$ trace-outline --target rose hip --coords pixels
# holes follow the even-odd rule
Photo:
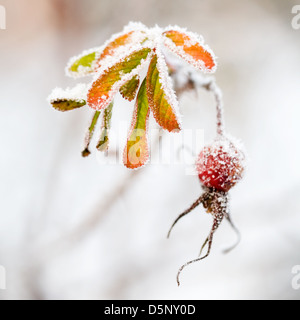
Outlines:
[[[227,192],[240,180],[241,180],[244,169],[243,162],[244,157],[243,153],[236,148],[234,146],[232,143],[224,144],[217,143],[217,144],[205,147],[200,153],[196,163],[196,169],[200,180],[203,185],[209,188],[213,188],[219,191]]]
[[[239,232],[231,220],[229,208],[229,197],[228,192],[242,177],[244,170],[244,161],[245,157],[243,152],[236,147],[231,141],[224,137],[220,138],[222,139],[217,140],[211,145],[204,148],[200,153],[196,163],[196,169],[203,188],[203,192],[199,198],[175,220],[169,232],[168,238],[172,230],[179,220],[188,214],[201,204],[207,212],[213,216],[213,225],[209,234],[203,244],[200,253],[199,258],[188,262],[180,268],[177,277],[178,286],[180,283],[179,278],[183,269],[190,264],[204,259],[209,256],[211,250],[214,234],[220,225],[224,218],[226,219],[236,232],[238,236],[238,240],[235,245],[224,251],[228,252],[238,244],[240,237]],[[207,245],[207,253],[203,256],[201,256],[203,250]]]

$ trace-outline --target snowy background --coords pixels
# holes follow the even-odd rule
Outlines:
[[[164,0],[85,0],[1,0],[0,5],[5,6],[7,14],[7,30],[0,30],[1,145],[0,174],[1,211],[0,216],[0,264],[6,268],[8,289],[0,291],[0,299],[300,299],[300,291],[292,288],[292,267],[300,264],[300,125],[300,31],[292,28],[292,7],[300,1],[280,0]],[[202,35],[218,57],[219,66],[215,79],[224,92],[226,126],[229,132],[243,141],[249,153],[249,166],[246,177],[232,192],[232,215],[242,234],[242,243],[228,255],[221,254],[222,248],[233,241],[235,236],[227,223],[222,224],[216,235],[211,256],[206,260],[188,267],[182,275],[182,286],[177,289],[176,278],[177,270],[185,262],[196,257],[211,225],[211,217],[198,208],[177,226],[170,240],[166,240],[166,234],[174,219],[198,197],[201,191],[197,177],[186,175],[184,165],[149,165],[133,174],[120,165],[101,166],[95,151],[87,160],[80,157],[82,142],[91,111],[87,109],[66,113],[57,112],[47,105],[46,98],[55,86],[73,86],[76,82],[65,77],[64,68],[69,58],[85,49],[101,45],[112,33],[119,32],[130,20],[143,22],[146,26],[177,24]],[[213,100],[209,93],[202,91],[197,98],[192,94],[185,94],[180,101],[184,128],[200,128],[205,130],[205,143],[213,137],[215,112]],[[113,125],[130,120],[132,105],[119,103],[114,112]]]

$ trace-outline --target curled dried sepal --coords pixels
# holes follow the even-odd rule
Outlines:
[[[146,164],[148,160],[149,156],[149,151],[147,137],[148,122],[150,110],[149,108],[146,89],[146,78],[142,84],[139,90],[135,107],[130,131],[128,137],[127,144],[124,151],[123,159],[124,165],[128,168],[132,169],[136,169]]]
[[[210,253],[212,245],[213,239],[214,234],[225,217],[238,235],[240,234],[232,222],[229,212],[229,197],[227,192],[219,191],[213,188],[209,188],[203,187],[204,191],[202,195],[193,203],[191,207],[186,210],[176,219],[168,233],[168,238],[170,235],[172,230],[179,220],[188,214],[202,203],[208,214],[209,212],[213,217],[213,225],[211,230],[208,236],[202,245],[200,253],[198,258],[194,260],[188,262],[182,266],[179,270],[177,277],[177,282],[180,286],[180,275],[184,268],[189,265],[196,262],[200,261],[208,257]],[[201,256],[202,252],[207,245],[207,253],[203,256]],[[236,246],[236,244],[225,251],[227,253]]]
[[[96,110],[104,109],[109,105],[112,100],[114,95],[120,88],[124,84],[129,80],[135,75],[137,74],[140,69],[145,63],[147,58],[151,52],[151,48],[142,48],[137,50],[136,50],[131,53],[120,59],[120,61],[109,67],[104,71],[103,71],[95,82],[92,85],[91,89],[89,90],[87,102],[90,107]]]
[[[164,43],[169,49],[180,57],[185,60],[196,68],[202,71],[207,72],[215,72],[216,68],[216,59],[213,52],[211,50],[206,44],[205,46],[203,39],[197,35],[191,32],[187,32],[187,31],[178,27],[171,27],[163,33],[164,37]]]
[[[104,110],[102,123],[102,127],[100,137],[96,147],[98,150],[103,152],[108,150],[109,144],[109,131],[111,127],[111,121],[113,105],[113,102],[111,102],[109,106]]]
[[[86,105],[86,101],[82,100],[78,101],[70,100],[66,100],[66,99],[64,100],[60,100],[52,101],[51,103],[53,107],[54,108],[59,111],[61,111],[63,112],[72,110],[80,108]]]
[[[82,152],[82,156],[85,157],[86,157],[90,155],[89,147],[91,139],[92,139],[96,124],[97,124],[98,119],[100,115],[100,112],[98,111],[96,111],[93,116],[85,137],[84,148]]]
[[[176,95],[171,87],[171,84],[168,78],[167,68],[164,62],[155,54],[152,58],[149,67],[147,75],[147,94],[149,105],[156,121],[163,128],[169,131],[179,131],[181,128],[176,111],[177,107],[178,109]]]
[[[136,95],[139,85],[140,82],[138,74],[133,77],[128,81],[121,87],[119,91],[123,98],[129,100],[127,101],[132,101],[135,99]]]

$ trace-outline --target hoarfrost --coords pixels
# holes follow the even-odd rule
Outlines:
[[[99,58],[104,48],[104,44],[103,46],[93,48],[86,50],[85,50],[80,54],[71,58],[68,63],[65,70],[66,75],[75,79],[80,78],[87,76],[91,74],[91,69],[93,69],[95,65],[95,61]],[[71,66],[77,61],[87,55],[94,53],[95,52],[96,53],[95,60],[92,64],[91,67],[78,66],[78,70],[76,72],[72,71],[71,70]]]
[[[217,68],[217,59],[210,47],[204,43],[203,37],[195,33],[186,30],[175,25],[176,26],[169,26],[163,30],[165,31],[163,32],[174,31],[181,33],[188,38],[184,40],[184,46],[189,47],[198,44],[207,52],[210,54],[214,62],[214,66],[211,68],[206,67],[204,61],[195,59],[190,55],[184,51],[184,47],[176,45],[172,40],[167,37],[164,37],[164,43],[167,48],[178,55],[180,57],[196,68],[206,73],[214,73]]]
[[[163,55],[159,47],[158,46],[156,50],[157,58],[157,68],[159,72],[159,77],[160,83],[165,94],[168,102],[171,106],[175,114],[180,128],[181,128],[182,124],[181,123],[181,118],[179,110],[179,106],[178,102],[177,97],[173,89],[173,84],[172,80],[169,75],[168,70],[168,68]]]
[[[139,73],[145,65],[145,64],[149,63],[152,56],[152,49],[148,55],[146,59],[141,59],[139,65],[130,72],[122,75],[121,79],[115,82],[108,93],[108,96],[105,96],[104,100],[100,100],[97,109],[99,110],[103,109],[112,101],[114,96],[122,86],[134,76],[138,75]],[[126,60],[129,56],[143,49],[151,49],[151,48],[139,45],[137,45],[129,50],[121,50],[122,54],[119,56],[115,56],[106,58],[103,63],[102,66],[96,74],[93,81],[96,81],[103,75],[111,69],[116,64]]]
[[[64,89],[58,87],[54,89],[47,99],[50,104],[56,101],[63,100],[71,100],[76,102],[80,102],[87,99],[87,94],[89,86],[90,85],[80,83],[75,86],[76,87]]]

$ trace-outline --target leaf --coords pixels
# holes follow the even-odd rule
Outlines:
[[[174,30],[168,30],[163,33],[165,40],[165,45],[173,52],[186,61],[191,64],[198,69],[203,71],[210,72],[214,72],[216,68],[216,62],[215,57],[213,53],[208,46],[204,45],[202,38],[193,33],[189,32],[177,28]]]
[[[147,139],[147,131],[150,109],[148,104],[146,82],[146,78],[142,84],[138,93],[137,100],[135,106],[131,127],[128,138],[126,147],[125,148],[123,158],[124,165],[128,168],[135,169],[145,165],[149,157],[149,151]]]
[[[101,48],[97,48],[95,49],[91,49],[87,51],[84,51],[83,53],[78,56],[71,58],[68,64],[66,71],[67,75],[68,75],[75,78],[83,77],[84,76],[89,75],[95,72],[95,64],[99,57]]]
[[[112,40],[108,41],[108,42],[105,46],[104,50],[101,53],[98,59],[97,64],[97,68],[100,68],[102,64],[102,61],[108,56],[113,56],[116,51],[116,49],[129,44],[132,44],[134,31],[131,31],[131,32],[123,34]]]
[[[109,143],[109,131],[111,127],[111,120],[112,114],[113,102],[111,102],[109,106],[104,110],[103,118],[102,127],[100,138],[97,144],[97,146],[96,148],[100,151],[105,151],[108,149]]]
[[[180,130],[180,125],[175,112],[177,102],[175,94],[171,87],[170,88],[171,84],[168,80],[167,70],[162,70],[163,72],[158,71],[158,57],[156,53],[152,59],[149,66],[147,77],[147,93],[149,105],[158,124],[165,129],[169,131],[176,131]],[[167,69],[165,64],[165,69]]]
[[[119,53],[120,49],[125,46],[127,51],[138,44],[142,44],[147,40],[146,29],[147,29],[143,24],[131,22],[125,27],[122,32],[114,35],[104,44],[103,49],[100,55],[97,60],[97,69],[103,66],[102,65],[103,60],[109,56],[113,56]]]
[[[140,81],[138,75],[135,75],[135,76],[124,84],[120,89],[120,93],[124,99],[126,99],[130,101],[134,100],[139,86]]]
[[[100,47],[95,48],[85,51],[79,55],[70,59],[66,70],[68,75],[75,78],[86,76],[97,72],[106,62],[106,58],[110,58],[115,55],[120,54],[120,50],[128,50],[132,49],[132,47],[145,42],[147,38],[146,31],[146,27],[140,23],[129,23],[129,25],[125,27],[123,31],[119,33],[114,35]],[[122,48],[126,46],[126,49]]]
[[[48,102],[56,109],[60,111],[67,111],[79,108],[85,105],[86,105],[86,100],[88,88],[89,87],[85,84],[80,83],[75,86],[76,87],[64,89],[60,88],[55,88],[49,96],[48,98]]]
[[[114,95],[124,83],[133,77],[140,69],[151,51],[151,48],[143,48],[138,50],[137,50],[124,57],[121,61],[116,63],[102,72],[98,79],[93,83],[91,88],[88,93],[88,97],[87,102],[90,107],[97,110],[105,109],[109,104],[112,100]]]
[[[64,99],[63,100],[59,100],[53,101],[51,103],[53,107],[54,108],[59,111],[61,111],[63,112],[72,110],[77,109],[85,105],[86,105],[86,101],[82,100],[81,101],[77,101]]]
[[[84,149],[82,152],[82,156],[85,157],[89,156],[90,154],[89,147],[91,139],[92,139],[96,124],[97,124],[98,119],[100,115],[100,111],[96,111],[93,116],[89,127],[85,137]]]

